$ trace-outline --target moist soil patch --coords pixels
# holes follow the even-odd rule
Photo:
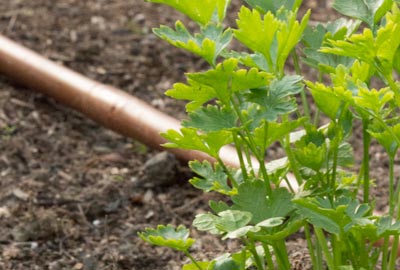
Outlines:
[[[168,249],[151,247],[136,236],[138,231],[161,224],[184,224],[189,227],[194,215],[208,210],[207,202],[213,195],[203,194],[186,183],[190,176],[189,170],[172,156],[150,149],[136,141],[111,132],[47,97],[0,76],[0,269],[77,269],[178,269],[185,260],[181,255]],[[151,34],[151,28],[163,24],[171,25],[178,19],[187,20],[169,8],[140,1],[106,0],[2,0],[0,4],[0,29],[1,33],[55,61],[98,81],[118,87],[144,100],[153,106],[175,117],[182,118],[184,114],[183,104],[165,97],[163,92],[175,82],[184,80],[184,72],[198,71],[208,67],[204,62],[161,41]],[[387,194],[386,180],[387,158],[381,148],[374,146],[371,166],[376,180],[376,198],[378,207],[385,210]],[[200,259],[211,258],[225,251],[225,245],[212,237],[192,230],[194,237],[199,239],[193,248],[194,256]],[[302,237],[290,239],[288,246],[291,254],[293,269],[311,269]],[[315,9],[314,20],[336,15],[316,1],[305,1]],[[360,140],[353,140],[355,151],[361,156]],[[237,249],[237,242],[228,242],[228,249]],[[279,155],[280,150],[271,150],[271,155]]]

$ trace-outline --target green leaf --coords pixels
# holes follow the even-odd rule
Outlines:
[[[266,148],[275,142],[280,140],[293,131],[299,127],[305,122],[306,118],[301,118],[294,121],[289,121],[280,123],[272,122],[264,122],[260,127],[255,129],[253,135],[254,142],[259,146]]]
[[[209,154],[213,157],[217,158],[219,150],[225,145],[231,143],[233,139],[230,132],[226,131],[215,132],[211,132],[206,134],[198,134],[197,130],[192,128],[181,128],[180,132],[173,130],[169,130],[166,132],[160,134],[170,142],[161,145],[168,148],[176,148],[196,150]]]
[[[348,232],[354,228],[363,229],[370,231],[370,226],[373,224],[368,215],[370,208],[368,204],[359,204],[357,200],[342,196],[332,202],[327,198],[318,198],[320,197],[294,199],[293,200],[300,215],[309,220],[313,225],[321,228],[331,233],[338,234],[344,232]]]
[[[250,226],[245,226],[232,231],[227,233],[222,239],[237,239],[247,235],[250,232],[256,232],[260,231],[260,227]]]
[[[319,109],[326,114],[329,118],[334,119],[338,118],[338,113],[344,102],[352,102],[353,99],[351,91],[348,90],[343,87],[329,87],[323,84],[319,83],[306,82],[307,86],[308,86],[315,101]]]
[[[215,191],[223,194],[230,195],[235,194],[236,190],[231,188],[228,184],[227,176],[222,166],[216,163],[214,169],[211,164],[207,161],[199,162],[201,161],[189,161],[189,166],[194,173],[198,174],[202,178],[195,177],[188,181],[193,185],[193,186],[206,192]]]
[[[256,10],[251,11],[251,10],[243,6],[238,14],[239,18],[237,21],[238,29],[234,30],[234,34],[235,38],[255,52],[259,52],[264,56],[267,61],[269,65],[269,70],[273,70],[273,64],[271,52],[271,47],[274,41],[275,34],[282,26],[283,22],[280,22],[270,11],[262,17],[260,13]]]
[[[252,218],[252,214],[249,212],[238,210],[227,210],[222,212],[218,213],[219,218],[216,221],[216,228],[224,232],[232,232],[245,226],[249,223]]]
[[[325,44],[329,46],[321,48],[320,52],[330,53],[338,55],[351,57],[367,63],[376,68],[380,74],[385,77],[392,76],[393,63],[395,58],[396,52],[400,45],[400,40],[397,38],[400,34],[400,12],[397,5],[393,5],[392,13],[387,13],[386,18],[386,23],[378,29],[375,38],[374,33],[371,29],[367,28],[364,29],[363,33],[359,34],[354,34],[345,41],[343,40],[330,40]]]
[[[221,53],[222,56],[226,58],[233,58],[237,59],[240,63],[248,67],[255,68],[256,68],[263,71],[270,71],[268,64],[265,58],[262,54],[257,52],[253,54],[251,54],[244,52],[228,51],[230,52],[225,52]]]
[[[213,234],[221,234],[222,232],[218,229],[217,229],[215,225],[218,218],[219,217],[210,213],[197,214],[193,222],[193,226],[197,228],[198,230],[203,231],[207,231]]]
[[[311,169],[317,172],[326,164],[326,156],[327,148],[325,144],[318,146],[312,143],[310,143],[305,146],[301,148],[296,148],[293,152],[297,161],[303,166]]]
[[[138,233],[141,239],[151,244],[160,246],[169,247],[175,249],[179,251],[186,251],[194,244],[195,240],[189,237],[189,230],[182,225],[181,225],[176,228],[171,225],[163,226],[165,225],[158,225],[156,229],[146,228],[144,232]]]
[[[175,25],[176,30],[166,26],[162,26],[159,28],[152,29],[157,36],[175,46],[189,51],[205,59],[210,65],[214,65],[217,57],[230,42],[232,38],[232,34],[230,29],[223,31],[223,27],[219,25],[209,24],[201,28],[201,33],[194,36],[192,36],[181,21],[177,21]]]
[[[200,1],[184,0],[147,0],[148,2],[159,3],[165,4],[170,6],[182,13],[186,15],[194,21],[202,25],[208,24],[213,18],[214,13],[217,11],[219,21],[220,23],[224,19],[227,7],[231,0],[204,0]]]
[[[387,11],[391,8],[393,1],[391,0],[335,0],[333,6],[336,10],[345,15],[351,17],[359,19],[365,22],[371,27],[373,27],[375,23],[379,21]]]
[[[208,262],[204,262],[196,261],[196,264],[192,263],[187,264],[183,265],[182,270],[199,270],[198,266],[199,267],[200,266],[202,270],[215,270],[215,261]]]
[[[223,63],[218,64],[215,69],[200,73],[192,73],[187,75],[189,79],[201,85],[212,88],[215,92],[218,99],[229,108],[230,102],[231,94],[237,92],[255,88],[262,87],[268,84],[273,75],[265,72],[262,72],[255,68],[251,68],[250,70],[238,69],[238,60],[233,58],[225,60]]]
[[[359,87],[359,91],[358,95],[353,98],[356,106],[360,107],[360,108],[369,110],[376,115],[380,115],[386,104],[391,101],[394,97],[393,91],[389,88],[384,88],[379,90],[373,89],[371,90],[363,87]]]
[[[215,263],[216,262],[213,270],[240,270],[240,264],[239,264],[234,260],[230,254],[225,254],[221,256],[220,256],[215,259]]]
[[[283,223],[285,219],[284,217],[273,217],[275,218],[270,218],[260,222],[257,224],[255,225],[258,227],[270,228],[278,226],[283,224]]]
[[[296,13],[289,13],[286,24],[283,25],[280,30],[276,35],[278,45],[276,65],[277,69],[283,73],[285,63],[290,53],[300,41],[307,25],[311,13],[309,9],[303,17],[300,23],[296,20]]]
[[[360,23],[357,21],[348,20],[341,18],[335,21],[329,22],[326,26],[319,24],[315,27],[309,27],[305,29],[303,37],[303,43],[307,46],[303,49],[304,55],[303,62],[325,73],[332,73],[338,65],[343,65],[347,67],[350,67],[354,60],[348,57],[329,54],[320,52],[320,49],[324,42],[329,39],[337,40],[341,40],[355,32],[358,28]]]
[[[224,238],[237,238],[245,235],[251,231],[256,231],[260,229],[252,226],[245,226],[251,221],[252,217],[251,213],[245,211],[233,210],[227,210],[218,213],[218,216],[210,214],[211,213],[197,215],[193,223],[196,228],[203,231],[209,231],[215,234],[225,233]]]
[[[296,1],[294,0],[274,0],[270,1],[260,0],[245,0],[253,9],[257,9],[265,13],[269,11],[275,13],[282,7],[286,8],[286,9],[290,10],[294,7],[293,6]]]
[[[377,223],[378,230],[377,233],[379,238],[392,235],[400,235],[400,221],[395,221],[397,222],[393,223],[393,218],[389,216],[384,216],[380,218]]]
[[[207,147],[204,143],[204,142],[201,138],[197,133],[198,132],[194,129],[188,128],[181,128],[181,134],[177,131],[173,130],[169,130],[166,132],[160,134],[164,137],[171,142],[166,143],[162,146],[172,148],[177,148],[197,150],[204,152],[209,152]]]
[[[265,188],[265,184],[261,181],[257,180],[252,182],[245,182],[238,187],[238,194],[231,197],[234,204],[233,203],[232,209],[240,210],[250,212],[252,215],[252,223],[256,224],[267,219],[277,217],[286,217],[293,209],[291,201],[291,195],[285,188],[280,188],[273,190],[271,196],[267,197],[267,193]]]
[[[173,89],[166,91],[166,95],[176,99],[183,100],[187,100],[192,101],[186,105],[186,110],[189,112],[194,111],[200,107],[205,103],[217,97],[215,90],[211,87],[206,86],[189,79],[189,84],[177,83],[173,85]]]
[[[303,90],[302,77],[298,76],[286,76],[279,80],[275,80],[270,84],[269,88],[252,89],[250,94],[246,95],[247,101],[249,101],[261,105],[261,109],[260,112],[263,118],[264,118],[268,121],[277,121],[278,116],[286,114],[294,111],[297,107],[294,99],[289,97],[300,92]]]
[[[300,40],[305,29],[310,15],[311,13],[307,12],[300,23],[296,19],[296,13],[290,11],[285,18],[287,20],[281,20],[274,16],[271,12],[267,12],[264,16],[261,16],[260,12],[255,9],[251,11],[251,10],[245,7],[242,7],[239,13],[239,18],[237,21],[238,29],[234,31],[234,36],[242,43],[255,52],[261,53],[265,58],[268,65],[268,70],[283,72],[283,67],[289,54]]]
[[[219,213],[226,210],[229,210],[229,206],[224,202],[222,201],[218,201],[210,200],[209,203],[210,208],[216,213],[218,214]]]
[[[375,129],[375,130],[370,129],[368,131],[385,149],[388,153],[390,157],[394,157],[396,154],[399,147],[399,146],[396,141],[393,137],[392,133],[399,138],[400,138],[400,124],[395,124],[397,125],[391,126],[388,128],[391,129],[391,132],[388,130],[379,131]]]
[[[335,209],[323,207],[320,202],[319,202],[314,198],[302,198],[298,199],[294,199],[293,202],[294,202],[299,214],[304,218],[308,219],[310,223],[327,231],[335,234],[339,234],[341,230],[341,226],[338,223],[338,219],[344,218],[344,211],[346,210],[341,208],[339,212],[335,211]]]
[[[189,120],[184,120],[182,123],[183,127],[194,128],[201,130],[205,132],[211,132],[225,130],[231,130],[236,128],[237,124],[238,118],[233,110],[229,110],[225,108],[220,109],[216,106],[209,105],[193,112],[189,113]]]

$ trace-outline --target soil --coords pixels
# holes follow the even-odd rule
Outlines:
[[[148,148],[138,142],[111,132],[51,99],[0,76],[0,269],[77,269],[179,269],[185,259],[179,254],[168,249],[152,247],[138,239],[137,232],[145,228],[168,223],[189,225],[196,214],[207,210],[207,202],[212,195],[201,193],[186,183],[191,174],[184,164],[180,164],[174,157]],[[199,59],[158,40],[151,32],[151,28],[163,24],[172,25],[176,19],[186,19],[169,8],[140,1],[106,0],[1,0],[0,5],[0,32],[5,35],[55,61],[98,81],[115,86],[137,96],[161,110],[180,119],[184,114],[183,105],[162,95],[174,82],[184,80],[183,73],[203,69],[208,66]],[[199,239],[193,249],[196,258],[210,258],[225,251],[222,244],[212,237],[192,230],[193,236]],[[289,241],[289,247],[294,269],[309,269],[309,260],[304,250],[304,241],[299,238]],[[381,149],[374,146],[372,161],[375,177],[385,178],[387,163],[385,155]],[[387,192],[384,181],[377,181],[377,205],[385,209]],[[313,18],[317,20],[334,14],[315,1],[305,1],[317,11]],[[362,152],[356,139],[354,144],[357,154]],[[164,169],[155,174],[153,167]],[[233,251],[237,244],[233,242],[229,246]]]

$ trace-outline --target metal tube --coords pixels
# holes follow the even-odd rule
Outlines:
[[[18,83],[34,89],[53,98],[59,102],[72,108],[82,113],[89,118],[102,125],[123,135],[136,139],[152,148],[161,149],[160,144],[167,142],[159,133],[171,129],[180,129],[179,121],[161,112],[139,99],[119,89],[95,81],[51,61],[5,37],[0,35],[0,73],[4,74]],[[182,160],[191,160],[196,159],[214,161],[211,157],[198,151],[175,149],[166,149]],[[235,150],[231,147],[225,147],[221,152],[224,160],[228,165],[235,166],[239,164]]]

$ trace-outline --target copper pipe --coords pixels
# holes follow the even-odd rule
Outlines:
[[[0,36],[0,72],[17,82],[49,96],[61,103],[78,111],[100,124],[123,135],[136,139],[152,148],[161,149],[160,145],[167,141],[158,134],[169,129],[179,130],[180,126],[179,121],[157,110],[139,99],[134,97],[119,89],[97,82],[53,62],[1,35]],[[196,151],[177,149],[166,149],[184,161],[193,160],[204,160],[215,161],[211,157],[203,153]],[[240,167],[236,151],[233,147],[227,146],[221,149],[220,155],[223,162],[233,167]],[[291,173],[288,178],[294,187],[298,186],[294,177]],[[376,244],[381,245],[381,241]],[[398,254],[400,257],[400,248]]]
[[[53,98],[59,102],[76,110],[98,123],[118,133],[135,139],[153,148],[162,149],[161,145],[167,141],[158,134],[169,129],[179,130],[180,126],[179,121],[157,110],[141,100],[113,87],[99,83],[51,61],[5,37],[0,35],[0,73],[4,74],[18,83],[34,89]],[[213,161],[213,159],[202,152],[177,149],[167,149],[183,160],[206,160]],[[239,162],[236,156],[236,151],[231,147],[226,147],[221,151],[226,163],[232,166],[238,166]]]

